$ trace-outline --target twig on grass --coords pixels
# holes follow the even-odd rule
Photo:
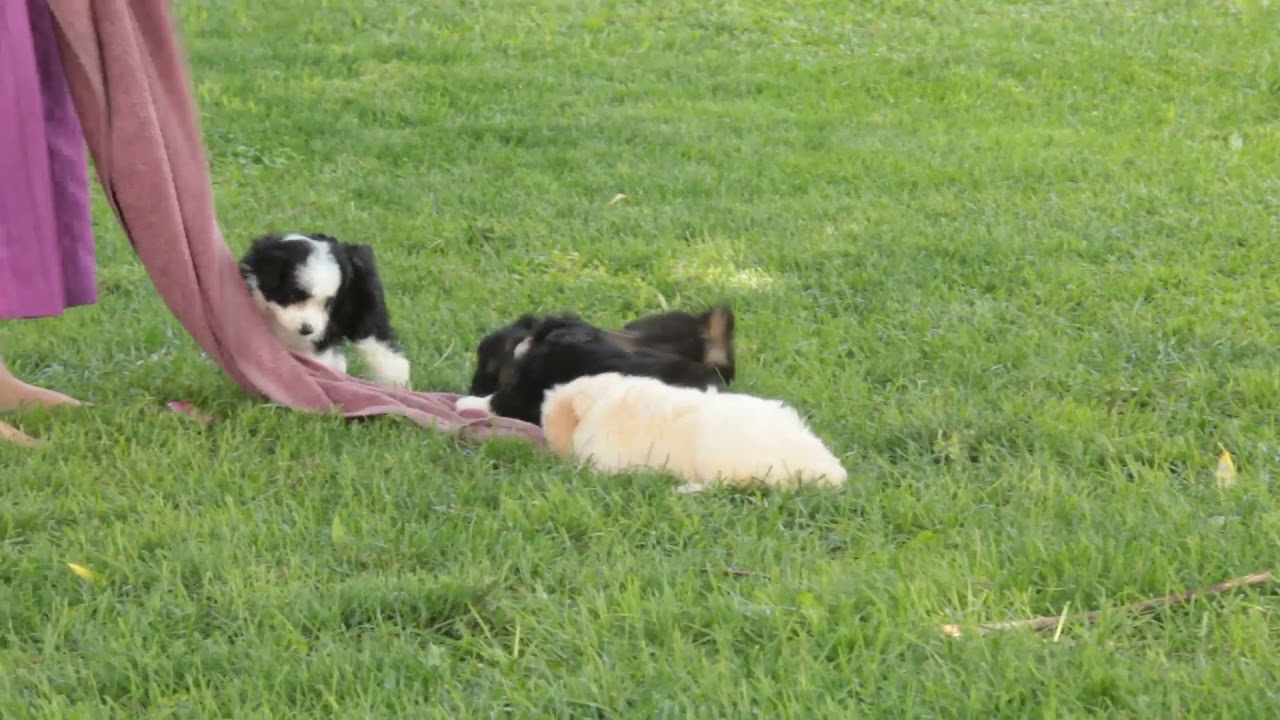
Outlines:
[[[758,575],[756,571],[749,570],[730,567],[726,567],[719,570],[721,574],[738,577],[746,577]],[[715,573],[718,571],[709,567],[703,568],[703,572],[710,573]]]
[[[1164,608],[1183,604],[1197,597],[1216,595],[1241,588],[1258,586],[1273,581],[1275,577],[1272,572],[1260,572],[1225,581],[1205,588],[1191,590],[1133,603],[1117,608],[1117,612],[1140,615],[1152,613]],[[997,631],[1020,630],[1042,631],[1054,629],[1060,634],[1062,626],[1069,622],[1093,623],[1100,619],[1103,611],[1098,610],[1069,616],[1065,614],[1039,617],[1023,620],[990,623],[977,626],[976,631],[979,635]],[[943,634],[952,637],[961,637],[962,631],[958,624],[946,624],[941,627]]]

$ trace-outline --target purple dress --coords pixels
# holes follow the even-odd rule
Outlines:
[[[83,136],[63,70],[52,19],[46,0],[0,0],[0,320],[61,315],[65,309],[96,302],[94,241],[91,225],[87,163]]]

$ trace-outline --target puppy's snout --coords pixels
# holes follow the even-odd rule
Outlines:
[[[315,331],[312,325],[308,323],[302,323],[298,329],[299,334],[306,336],[310,335]]]

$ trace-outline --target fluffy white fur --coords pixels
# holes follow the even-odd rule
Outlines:
[[[719,484],[745,485],[759,483],[774,487],[793,488],[803,484],[843,486],[847,471],[793,408],[780,401],[736,393],[710,392],[668,385],[656,379],[608,373],[580,378],[547,392],[542,408],[542,425],[549,448],[561,457],[574,457],[607,472],[647,469],[671,473],[685,480],[681,492],[697,492]]]
[[[491,396],[480,397],[472,396],[459,397],[455,402],[455,409],[459,411],[470,410],[481,410],[485,412],[491,412],[490,403]]]

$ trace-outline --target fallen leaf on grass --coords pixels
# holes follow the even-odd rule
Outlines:
[[[617,193],[608,203],[608,205],[613,205],[617,203],[630,198],[626,194],[622,193]]]
[[[1234,485],[1237,472],[1235,463],[1229,451],[1223,448],[1215,470],[1215,476],[1219,487],[1224,489]]]
[[[332,519],[331,526],[331,540],[336,545],[342,545],[348,540],[349,536],[344,525],[341,520],[339,515],[335,514]]]
[[[185,402],[181,401],[172,401],[166,406],[172,411],[186,415],[203,424],[208,424],[213,422],[214,418],[208,414],[204,413]]]
[[[93,571],[86,567],[75,563],[67,563],[67,565],[71,571],[83,580],[87,582],[94,583],[98,582],[98,577]]]

